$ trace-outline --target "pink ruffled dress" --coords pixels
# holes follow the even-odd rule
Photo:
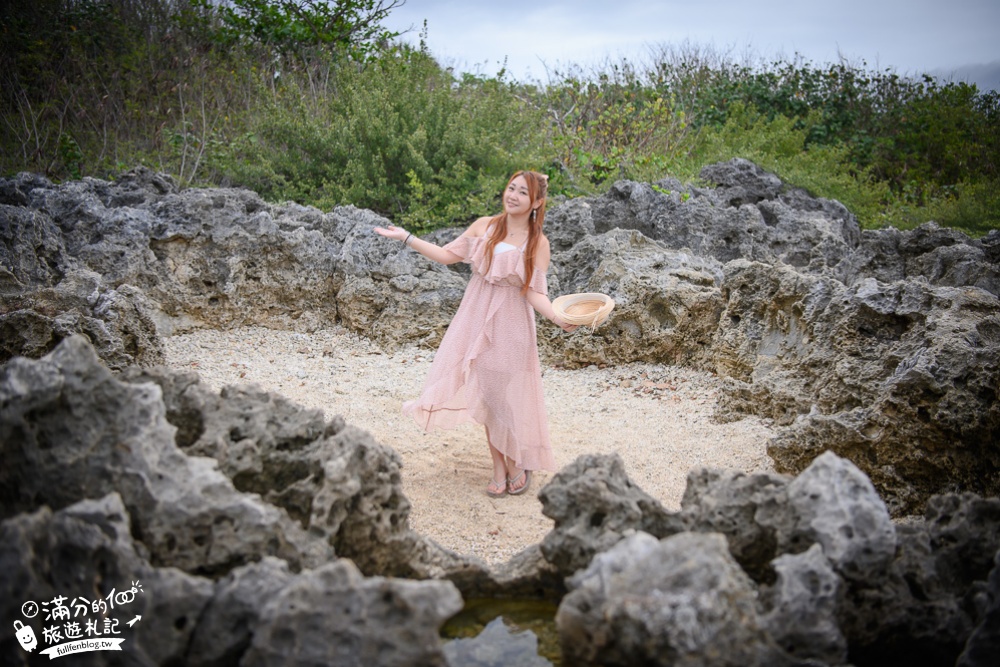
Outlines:
[[[486,273],[486,237],[462,236],[444,247],[471,265],[473,274],[458,310],[447,330],[431,366],[420,397],[403,405],[403,412],[411,416],[426,431],[451,428],[463,423],[473,422],[485,425],[491,444],[515,462],[518,468],[533,470],[556,470],[551,450],[538,355],[534,310],[522,293],[525,271],[522,249],[506,243],[497,244],[492,264]],[[529,289],[547,295],[547,282],[543,272],[534,270]]]

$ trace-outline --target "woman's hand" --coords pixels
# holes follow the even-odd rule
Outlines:
[[[567,332],[572,332],[576,330],[579,325],[573,325],[565,322],[556,315],[553,320],[553,323],[561,328]]]
[[[389,225],[388,228],[377,227],[373,228],[375,232],[385,237],[404,242],[410,235],[405,229],[393,225]]]

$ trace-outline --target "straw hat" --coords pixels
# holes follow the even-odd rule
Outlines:
[[[614,301],[607,295],[599,293],[577,293],[558,297],[552,303],[556,315],[565,322],[576,325],[587,325],[595,328],[601,324],[607,319],[615,305]]]

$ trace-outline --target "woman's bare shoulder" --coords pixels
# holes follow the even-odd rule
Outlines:
[[[547,237],[543,234],[541,234],[538,239],[536,247],[536,254],[543,254],[547,257],[550,253],[550,243]]]
[[[489,225],[494,218],[490,216],[485,216],[479,218],[470,225],[463,234],[464,236],[479,237],[484,236]]]
[[[550,243],[543,233],[539,238],[536,246],[534,255],[536,264],[543,270],[546,270],[549,264],[551,257]]]

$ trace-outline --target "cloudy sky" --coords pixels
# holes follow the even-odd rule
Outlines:
[[[516,78],[546,80],[548,72],[573,64],[583,65],[623,57],[633,61],[644,57],[661,45],[709,47],[742,63],[747,53],[770,62],[775,58],[792,59],[797,53],[813,64],[836,62],[842,57],[852,64],[866,63],[870,69],[891,69],[900,74],[930,73],[973,81],[984,87],[1000,89],[1000,0],[846,0],[818,2],[806,0],[683,0],[536,0],[527,3],[472,0],[407,0],[404,6],[393,9],[386,24],[394,30],[414,29],[404,38],[415,43],[426,18],[429,49],[442,65],[487,75],[495,74],[506,57],[508,70]]]

